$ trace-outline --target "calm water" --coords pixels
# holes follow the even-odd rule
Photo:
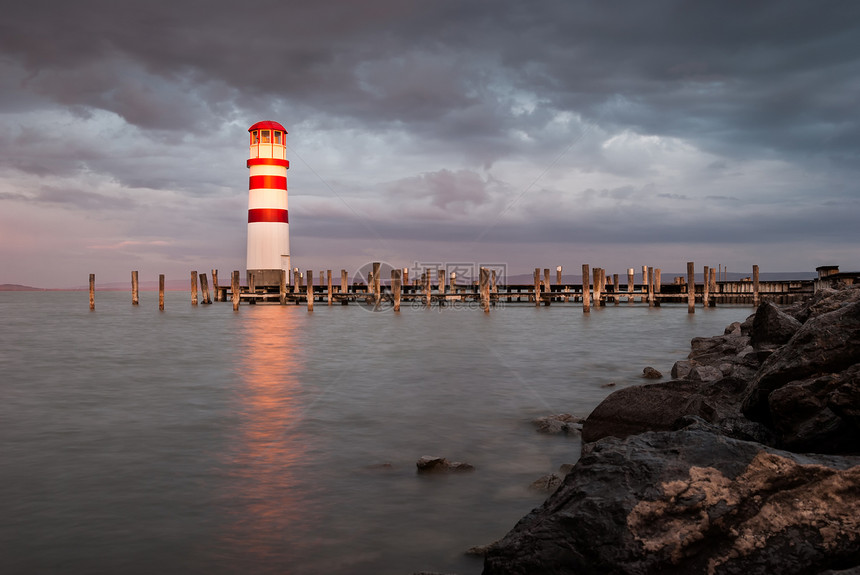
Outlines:
[[[466,549],[498,539],[544,498],[526,489],[531,481],[579,458],[578,438],[537,434],[530,420],[562,411],[584,416],[614,389],[637,383],[646,364],[668,373],[674,361],[687,355],[692,336],[720,334],[725,326],[752,313],[752,307],[723,307],[686,314],[686,306],[610,306],[585,315],[574,305],[543,308],[509,305],[488,315],[476,310],[456,309],[372,313],[356,305],[328,308],[318,303],[313,314],[301,306],[243,305],[237,314],[229,303],[192,307],[187,293],[168,292],[165,312],[157,310],[157,293],[142,292],[140,307],[132,307],[128,293],[97,292],[95,312],[89,311],[87,292],[0,293],[0,570],[5,573],[345,573],[406,574],[422,570],[480,574],[482,560],[462,554]],[[438,455],[477,466],[474,473],[428,477],[416,475],[414,462],[423,455]]]

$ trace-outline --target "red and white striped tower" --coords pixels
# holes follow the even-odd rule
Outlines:
[[[278,286],[280,281],[280,271],[285,270],[289,279],[290,262],[288,216],[288,201],[286,173],[290,163],[286,158],[285,136],[287,132],[281,124],[273,121],[261,121],[249,127],[250,147],[247,165],[250,171],[249,184],[248,234],[247,247],[247,271],[254,274],[256,286]]]

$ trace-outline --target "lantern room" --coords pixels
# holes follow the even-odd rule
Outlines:
[[[262,158],[269,158],[273,159],[286,160],[286,156],[285,135],[288,133],[280,123],[272,121],[262,121],[255,124],[249,128],[250,140],[249,159]]]

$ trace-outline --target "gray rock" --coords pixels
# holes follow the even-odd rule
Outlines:
[[[692,360],[679,360],[674,363],[672,368],[670,374],[673,379],[686,379],[689,374],[693,369],[694,363]]]
[[[693,367],[687,376],[688,380],[700,382],[712,382],[724,378],[723,372],[720,368],[707,365],[698,365]],[[725,363],[723,365],[729,366],[728,372],[731,372],[731,364]]]
[[[768,398],[773,391],[791,382],[830,373],[837,373],[860,362],[860,302],[853,302],[809,319],[790,340],[767,358],[748,387],[744,403],[744,413],[751,419],[768,423],[770,419]]]
[[[476,468],[470,464],[461,462],[450,462],[445,458],[434,456],[422,456],[416,463],[418,473],[438,473],[453,472],[472,471]]]
[[[757,348],[782,345],[788,342],[791,338],[801,327],[800,321],[781,310],[774,304],[767,301],[759,305],[754,317],[751,335],[751,344]]]
[[[642,377],[649,379],[659,379],[663,377],[663,374],[658,370],[652,367],[648,366],[643,369],[643,373]]]
[[[583,420],[570,414],[565,413],[541,417],[534,420],[533,422],[536,426],[538,432],[550,434],[559,434],[578,433],[580,432]]]
[[[638,434],[623,440],[610,438],[585,446],[581,459],[559,489],[486,552],[484,575],[540,573],[555,574],[635,573],[645,575],[662,573],[765,574],[798,575],[857,565],[860,554],[860,458],[798,455],[698,430]]]

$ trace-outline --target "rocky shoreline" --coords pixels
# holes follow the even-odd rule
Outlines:
[[[785,309],[765,302],[744,322],[730,325],[722,336],[692,339],[689,357],[674,364],[671,381],[621,389],[605,399],[582,424],[583,455],[571,469],[559,470],[557,488],[544,503],[518,522],[505,537],[485,549],[484,575],[517,574],[700,573],[715,574],[860,574],[860,287],[821,291],[802,303]]]

